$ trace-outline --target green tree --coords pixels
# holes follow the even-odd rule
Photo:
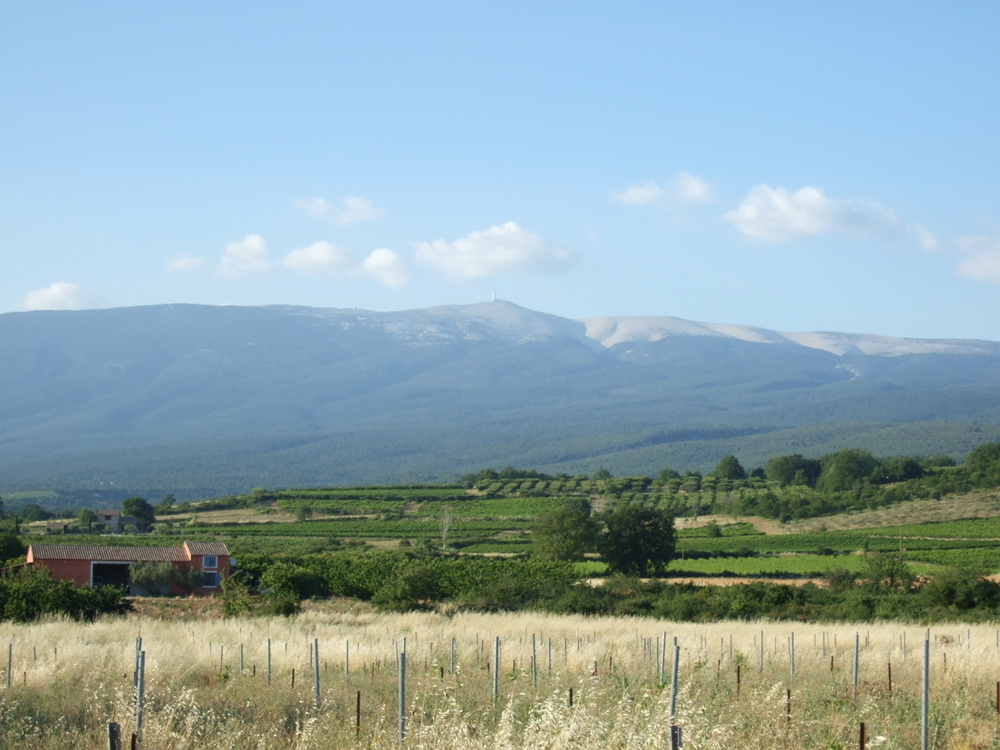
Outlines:
[[[713,475],[718,479],[731,480],[742,480],[747,478],[747,473],[735,455],[730,454],[723,457],[716,466]]]
[[[202,579],[202,573],[198,568],[189,567],[187,568],[172,568],[170,581],[175,584],[190,595],[201,583]]]
[[[897,482],[912,479],[917,479],[923,476],[924,472],[923,466],[917,458],[901,456],[892,458],[884,462],[882,469],[882,474],[884,479],[890,482]]]
[[[970,452],[966,460],[965,465],[970,471],[979,472],[989,472],[1000,467],[1000,443],[994,442],[982,445]]]
[[[143,531],[148,531],[155,522],[155,513],[154,509],[150,503],[141,497],[130,497],[122,502],[122,515],[136,517],[136,525],[138,530]]]
[[[771,458],[765,463],[764,470],[767,480],[777,482],[783,486],[796,485],[814,486],[821,473],[822,467],[820,462],[814,459],[808,459],[799,454],[794,454]]]
[[[81,527],[86,527],[87,533],[91,532],[93,523],[97,517],[95,513],[88,508],[81,508],[76,515],[77,520]]]
[[[21,540],[16,534],[10,533],[0,533],[0,562],[7,562],[25,556],[27,549]]]
[[[30,522],[46,520],[52,517],[51,513],[47,511],[37,504],[33,503],[29,503],[22,508],[19,514],[21,522]]]
[[[825,491],[839,491],[851,489],[860,482],[871,477],[879,467],[879,461],[868,451],[860,449],[845,449],[826,455],[821,460],[822,472],[817,483],[818,488]]]
[[[674,519],[672,515],[659,509],[632,502],[617,504],[614,509],[602,516],[604,529],[599,538],[598,548],[604,560],[614,571],[631,576],[663,575],[667,565],[673,557],[675,546]]]
[[[162,595],[167,593],[173,576],[173,566],[168,562],[140,562],[132,565],[130,569],[130,579],[132,583],[141,587],[150,595]]]
[[[591,507],[589,501],[582,497],[574,497],[567,500],[556,509],[539,514],[531,532],[535,554],[542,558],[560,560],[573,560],[594,549],[597,537],[597,524],[591,514]]]
[[[915,580],[915,576],[909,567],[898,554],[882,552],[868,554],[865,561],[865,572],[863,576],[870,588],[879,589],[910,590]]]

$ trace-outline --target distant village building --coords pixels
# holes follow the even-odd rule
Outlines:
[[[119,534],[123,532],[127,526],[137,527],[137,518],[129,516],[122,516],[120,510],[98,510],[94,523],[103,526],[105,531],[115,534]]]
[[[232,562],[227,546],[220,542],[197,542],[185,541],[181,547],[142,547],[83,545],[33,544],[28,547],[27,566],[47,568],[54,579],[73,582],[79,588],[112,585],[132,588],[130,569],[133,564],[151,562],[170,563],[176,571],[196,570],[200,572],[198,583],[190,592],[175,582],[170,583],[170,593],[177,594],[212,595],[220,592],[222,583],[229,575]]]

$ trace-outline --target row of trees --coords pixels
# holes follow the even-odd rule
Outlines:
[[[781,486],[807,486],[827,491],[838,491],[850,489],[860,482],[883,484],[918,479],[933,470],[956,466],[956,462],[946,454],[924,457],[913,456],[879,457],[864,449],[845,448],[813,459],[796,453],[774,457],[754,469],[748,471],[734,454],[724,456],[707,476],[697,471],[680,472],[671,468],[662,469],[657,476],[615,477],[605,469],[598,470],[592,478],[582,475],[573,478],[565,474],[549,475],[536,471],[507,467],[499,471],[488,469],[462,477],[461,482],[466,486],[482,490],[498,482],[509,483],[528,480],[551,481],[588,481],[599,483],[602,489],[611,494],[634,492],[671,484],[699,489],[701,480],[711,476],[715,481],[734,482],[760,478]],[[971,451],[962,469],[970,474],[986,475],[1000,480],[1000,443],[987,443]]]

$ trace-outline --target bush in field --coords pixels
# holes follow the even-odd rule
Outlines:
[[[432,565],[417,562],[405,566],[373,596],[372,603],[381,609],[396,611],[407,611],[431,608],[441,597],[440,575]]]
[[[257,610],[259,599],[254,596],[252,578],[243,571],[235,571],[223,581],[221,601],[222,605],[222,613],[224,617],[234,617],[252,614]]]
[[[968,569],[950,568],[935,575],[933,579],[922,587],[922,596],[928,608],[942,609],[964,614],[971,610],[980,609],[996,610],[1000,602],[1000,584],[983,577],[979,572]]]
[[[26,569],[0,579],[0,620],[12,620],[20,622],[32,621],[46,614],[64,614],[76,620],[92,621],[102,614],[123,614],[131,611],[132,607],[123,588],[109,587],[78,589],[68,582],[57,582],[44,570]]]

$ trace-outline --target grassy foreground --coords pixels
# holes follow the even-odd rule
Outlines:
[[[536,614],[383,615],[361,607],[345,611],[310,611],[289,619],[167,620],[137,617],[84,624],[62,621],[0,626],[0,664],[12,655],[10,682],[0,681],[0,747],[11,749],[106,747],[107,721],[121,722],[126,741],[135,726],[133,674],[137,636],[146,652],[144,747],[168,750],[222,748],[241,750],[263,748],[399,747],[397,651],[407,642],[406,745],[415,748],[668,748],[674,637],[680,649],[676,723],[683,727],[685,748],[857,748],[860,722],[866,722],[869,747],[920,748],[921,667],[925,629],[890,624],[850,626],[757,623],[681,624],[654,620],[543,616]],[[1000,672],[1000,636],[994,627],[954,625],[931,629],[930,747],[942,749],[1000,748],[995,698]],[[494,638],[501,638],[499,701],[493,703]],[[317,708],[311,655],[319,643],[320,704]],[[858,685],[854,688],[853,665],[856,638],[860,647]],[[267,680],[267,646],[270,638],[273,679]],[[361,727],[355,726],[358,693],[361,697]],[[667,659],[658,662],[666,636]]]

